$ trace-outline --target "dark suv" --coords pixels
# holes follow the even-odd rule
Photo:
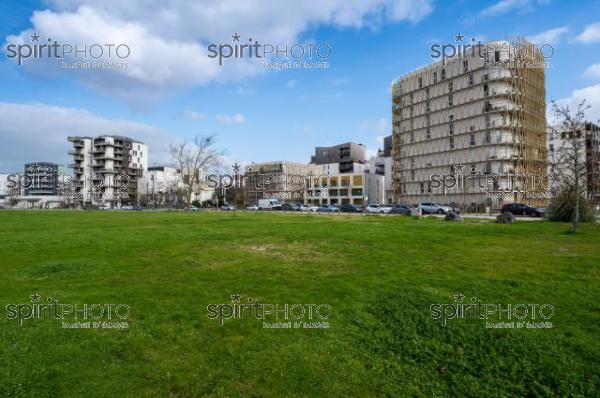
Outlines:
[[[362,211],[362,207],[356,205],[350,204],[344,204],[339,208],[341,212],[350,213],[361,213]]]
[[[502,207],[501,211],[502,213],[506,212],[510,212],[514,215],[520,215],[536,217],[540,217],[544,216],[545,211],[542,209],[519,203],[509,203],[511,204],[506,204]]]
[[[392,207],[391,213],[393,214],[397,214],[410,215],[411,211],[410,209],[411,209],[409,205],[397,204]]]

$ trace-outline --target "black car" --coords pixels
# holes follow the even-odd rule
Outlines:
[[[409,210],[411,209],[409,205],[404,205],[400,204],[398,205],[394,205],[389,213],[396,214],[410,215],[411,211]]]
[[[542,209],[519,203],[511,203],[503,206],[500,212],[509,212],[515,215],[520,215],[536,217],[540,217],[544,216],[545,211]]]
[[[361,206],[350,204],[344,204],[338,209],[342,212],[349,213],[361,213],[363,210]]]

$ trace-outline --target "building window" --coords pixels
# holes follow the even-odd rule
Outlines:
[[[448,85],[448,91],[451,92],[453,91],[453,82],[449,82]]]
[[[454,124],[452,120],[449,124],[449,135],[453,135],[454,133]]]
[[[353,185],[356,186],[362,186],[363,180],[363,176],[361,175],[357,175],[353,176]]]
[[[411,143],[414,143],[415,141],[415,137],[414,132],[411,131],[410,135],[410,139]]]
[[[487,96],[485,97],[489,96],[489,88],[488,84],[485,84],[483,88],[484,88],[484,96]]]
[[[431,182],[428,182],[427,185],[427,192],[429,193],[433,192],[431,190]]]
[[[430,103],[428,100],[426,103],[426,112],[429,112],[430,110]]]
[[[448,106],[453,106],[453,95],[451,92],[448,96]]]
[[[470,170],[471,175],[475,175],[476,173],[476,167],[474,163],[472,163],[471,166],[471,172]]]
[[[475,85],[474,84],[474,76],[475,75],[471,74],[469,76],[469,86]]]
[[[475,134],[471,133],[470,136],[470,146],[475,146]]]
[[[495,62],[499,62],[500,60],[500,51],[495,51]]]
[[[437,83],[437,72],[434,71],[433,76],[433,83]]]
[[[485,143],[488,144],[491,142],[491,134],[490,130],[486,130],[485,133]]]
[[[463,73],[466,73],[468,70],[469,69],[468,64],[468,60],[464,60],[463,63]]]
[[[492,172],[491,162],[490,161],[486,161],[485,166],[485,174],[491,174]]]
[[[422,77],[419,77],[418,80],[419,88],[422,88]]]
[[[450,149],[454,149],[454,139],[455,138],[451,137],[449,139],[449,145]]]
[[[431,128],[427,128],[426,131],[426,138],[429,139],[431,138],[430,129]]]
[[[487,81],[489,80],[489,76],[487,73],[483,75],[483,81]]]
[[[441,71],[441,80],[445,80],[446,78],[446,71],[444,67]]]
[[[490,128],[491,126],[491,124],[490,115],[485,115],[485,118],[486,128]]]
[[[424,184],[422,183],[420,183],[420,191],[422,195],[424,192]]]

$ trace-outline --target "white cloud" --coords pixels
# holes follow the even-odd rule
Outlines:
[[[219,114],[217,115],[217,119],[220,123],[229,125],[238,124],[242,124],[246,122],[245,118],[242,114],[238,113],[234,114],[235,115]]]
[[[67,141],[67,136],[77,135],[88,136],[107,134],[123,135],[139,140],[148,144],[150,162],[167,162],[166,146],[174,139],[168,132],[146,124],[120,119],[107,119],[83,109],[69,108],[37,103],[16,103],[0,102],[0,137],[0,172],[13,172],[22,170],[24,163],[29,162],[46,161],[64,164],[73,163],[67,153],[72,148],[72,144]]]
[[[536,35],[529,36],[528,39],[532,43],[540,45],[547,44],[556,44],[560,39],[563,35],[569,32],[569,28],[565,26],[544,31]]]
[[[591,43],[600,41],[600,23],[595,23],[587,26],[586,27],[583,32],[575,38],[576,41],[584,43]]]
[[[265,69],[260,64],[239,59],[219,67],[215,60],[207,57],[206,46],[210,43],[231,43],[233,33],[239,33],[245,39],[252,37],[262,43],[297,43],[305,32],[320,25],[358,28],[402,21],[418,22],[433,10],[432,0],[310,0],[291,2],[276,0],[231,0],[196,2],[176,0],[48,0],[50,9],[34,12],[31,20],[32,28],[5,39],[10,43],[30,42],[28,36],[34,32],[69,44],[102,43],[125,43],[131,47],[131,55],[127,60],[129,68],[121,70],[98,70],[68,71],[82,83],[94,89],[123,99],[132,104],[149,103],[179,91],[207,84],[216,80],[237,80],[264,73]],[[56,73],[61,72],[58,63],[50,64],[30,61],[27,70],[32,73],[45,73],[50,68]]]
[[[187,109],[183,111],[183,115],[185,119],[190,120],[202,120],[206,118],[205,114]]]
[[[586,118],[588,121],[597,122],[600,118],[600,84],[597,84],[573,91],[570,97],[561,99],[557,101],[557,104],[563,106],[568,105],[572,112],[576,110],[578,105],[584,100],[590,107],[586,112]],[[557,124],[551,112],[551,107],[549,104],[548,109],[548,120],[550,124]]]
[[[584,73],[585,76],[595,79],[600,79],[600,64],[595,64],[590,66],[589,66]]]
[[[549,2],[546,0],[502,0],[482,10],[479,14],[482,17],[487,17],[500,15],[511,12],[517,12],[521,13],[530,12],[534,10],[536,4],[543,5]]]

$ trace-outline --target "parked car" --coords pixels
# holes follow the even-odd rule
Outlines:
[[[309,206],[307,205],[302,204],[298,205],[298,211],[305,212],[305,211],[309,211]]]
[[[198,211],[201,209],[197,207],[192,205],[190,208],[191,211]]]
[[[360,206],[351,204],[344,204],[338,209],[342,212],[349,213],[361,213],[363,209]]]
[[[236,210],[235,207],[234,207],[230,205],[226,204],[221,206],[221,210],[226,211],[232,211]]]
[[[337,207],[333,205],[321,205],[317,210],[317,212],[327,212],[331,213],[340,212],[340,209]]]
[[[309,205],[308,207],[308,211],[313,212],[314,212],[318,211],[319,207],[320,206],[313,205]]]
[[[543,217],[545,213],[545,208],[537,208],[527,205],[519,203],[509,203],[511,204],[506,204],[502,207],[501,212],[509,212],[515,215],[522,215],[536,217]]]
[[[119,209],[124,210],[134,210],[134,206],[130,205],[124,205],[126,206],[121,206],[121,208]]]
[[[408,205],[400,204],[398,204],[393,206],[391,212],[389,213],[395,214],[411,215],[411,207]]]
[[[446,214],[453,210],[450,206],[446,206],[432,202],[422,202],[419,206],[424,214]]]
[[[259,210],[259,207],[256,205],[253,205],[249,206],[245,209],[251,211],[255,211]]]
[[[296,209],[295,205],[287,203],[283,203],[280,207],[279,210],[284,211],[295,211]]]
[[[139,211],[143,210],[143,207],[138,205],[133,205],[132,207],[134,208],[131,210]]]
[[[388,205],[376,204],[370,204],[370,205],[366,207],[365,211],[368,213],[388,214],[392,211],[392,207]]]
[[[101,205],[97,208],[100,210],[110,210],[111,208],[110,204],[103,204],[105,205]]]
[[[3,209],[5,209],[4,206],[0,205],[0,210]]]

